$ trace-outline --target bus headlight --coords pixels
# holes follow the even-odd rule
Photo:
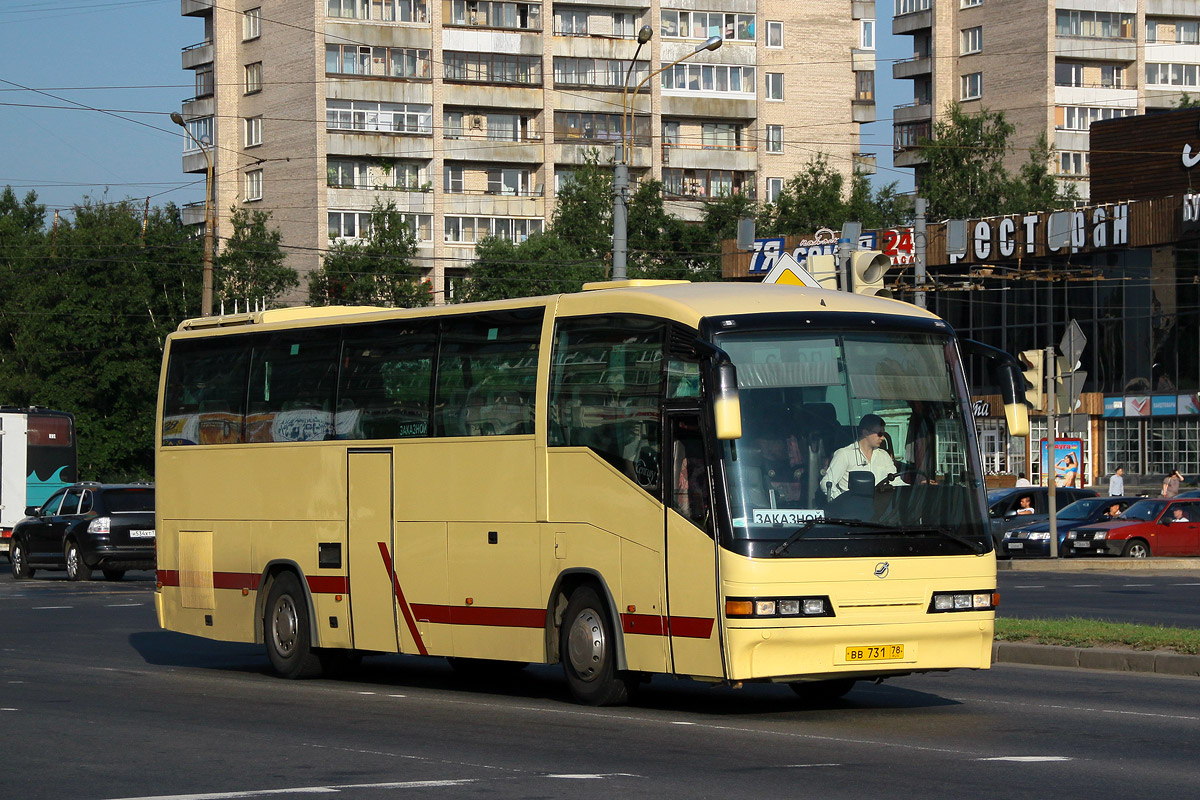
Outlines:
[[[826,595],[816,597],[754,598],[727,598],[725,605],[726,616],[732,618],[770,618],[793,617],[835,617],[830,600]]]
[[[934,613],[994,610],[998,604],[999,598],[997,591],[988,592],[934,592],[928,611]]]

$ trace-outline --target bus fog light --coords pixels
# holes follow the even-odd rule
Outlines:
[[[776,613],[776,602],[773,600],[755,600],[755,616],[774,616]]]
[[[824,598],[808,598],[803,601],[803,611],[805,615],[814,616],[826,615],[826,607]]]
[[[790,599],[788,600],[780,600],[778,603],[778,611],[780,615],[798,615],[800,612],[800,601],[795,599]]]

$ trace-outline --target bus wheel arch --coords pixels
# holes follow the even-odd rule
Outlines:
[[[561,572],[550,594],[547,609],[545,645],[546,649],[546,663],[552,664],[560,662],[560,633],[564,615],[573,592],[584,586],[591,586],[604,605],[615,631],[616,663],[618,669],[627,669],[627,663],[619,612],[614,598],[606,582],[598,571],[593,569],[579,568]]]
[[[316,647],[314,617],[312,599],[300,570],[295,564],[286,562],[269,565],[260,586],[258,608],[259,631],[273,669],[279,675],[286,678],[315,677],[321,673],[321,663]]]

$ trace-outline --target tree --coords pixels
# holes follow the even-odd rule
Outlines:
[[[535,233],[519,244],[505,238],[489,236],[477,245],[468,280],[455,300],[469,302],[579,291],[585,282],[604,278],[591,259],[584,259],[579,251],[563,237],[549,232]]]
[[[77,422],[80,476],[90,480],[149,479],[153,473],[153,438],[156,399],[164,339],[186,317],[199,315],[201,287],[201,246],[172,204],[148,214],[143,232],[143,210],[132,202],[94,202],[87,198],[60,221],[51,256],[47,233],[27,231],[33,257],[6,263],[5,309],[19,309],[19,314],[8,318],[6,347],[0,362],[0,404],[40,405],[74,412]],[[0,197],[0,218],[21,216],[30,224],[39,217],[27,203],[16,215]]]
[[[235,302],[270,303],[289,290],[300,285],[297,271],[285,265],[286,257],[280,245],[282,236],[278,229],[268,229],[271,213],[234,207],[231,212],[232,233],[225,242],[216,263],[214,282],[216,302],[232,307]]]
[[[432,299],[429,284],[420,278],[420,269],[411,262],[416,253],[416,239],[404,215],[396,209],[394,202],[384,204],[377,201],[371,212],[369,230],[363,242],[338,241],[332,245],[320,268],[309,275],[308,292],[311,305],[371,305],[391,307],[417,307],[429,305]]]
[[[895,181],[874,191],[865,175],[856,171],[851,177],[848,190],[844,174],[830,166],[826,154],[816,154],[803,169],[786,182],[775,203],[767,205],[760,213],[758,223],[760,233],[766,235],[811,234],[824,227],[838,230],[846,221],[859,221],[866,230],[890,228],[905,222],[911,216],[911,200],[897,192]]]

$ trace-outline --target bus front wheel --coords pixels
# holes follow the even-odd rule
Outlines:
[[[282,677],[291,679],[319,675],[321,671],[320,660],[311,645],[310,623],[305,595],[295,574],[290,572],[279,575],[272,583],[265,609],[263,623],[263,633],[268,657],[275,672]]]
[[[560,656],[569,688],[575,699],[584,704],[596,706],[621,704],[628,700],[631,680],[616,669],[614,630],[601,598],[591,586],[582,586],[571,594],[560,629]]]

